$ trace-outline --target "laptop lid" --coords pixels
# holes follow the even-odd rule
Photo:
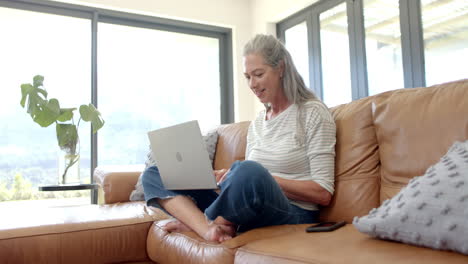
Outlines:
[[[148,132],[148,136],[150,143],[153,155],[157,163],[161,178],[165,188],[171,190],[211,189],[216,189],[217,186],[212,167],[205,144],[201,134],[198,122],[195,120],[164,128]]]

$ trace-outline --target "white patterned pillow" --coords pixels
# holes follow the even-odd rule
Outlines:
[[[361,217],[355,217],[353,224],[360,231],[374,237],[398,241],[410,244],[444,250],[452,250],[468,255],[468,141],[462,143],[456,142],[440,160],[440,161],[428,169],[423,176],[415,177],[391,199],[387,200],[377,209],[372,209],[368,215]]]
[[[213,165],[216,148],[218,138],[218,134],[216,130],[211,130],[205,135],[203,137],[209,156],[212,165]],[[131,201],[140,201],[144,200],[144,195],[142,183],[142,179],[141,174],[134,189],[132,192],[129,199]],[[151,166],[156,166],[157,163],[152,154],[151,147],[147,154],[147,158],[145,162],[145,169]]]

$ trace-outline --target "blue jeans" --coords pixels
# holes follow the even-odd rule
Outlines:
[[[195,202],[197,206],[206,216],[209,220],[213,220],[220,216],[238,226],[238,231],[243,232],[254,228],[273,225],[311,223],[317,223],[319,214],[318,211],[312,211],[303,209],[290,203],[275,180],[267,170],[259,163],[252,161],[235,161],[231,167],[231,169],[226,178],[220,185],[220,190],[219,194],[212,190],[166,190],[163,185],[160,176],[158,168],[155,166],[147,168],[142,175],[142,180],[144,191],[145,199],[148,205],[161,208],[158,203],[158,199],[170,198],[179,195],[183,195],[191,197]]]

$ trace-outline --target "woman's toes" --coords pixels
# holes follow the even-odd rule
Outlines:
[[[232,235],[228,234],[220,225],[211,225],[209,228],[208,232],[206,233],[204,238],[209,241],[215,242],[219,242],[220,243],[230,239],[232,239]]]
[[[172,221],[167,223],[163,226],[163,229],[168,232],[172,232],[176,230],[178,227],[178,221]]]

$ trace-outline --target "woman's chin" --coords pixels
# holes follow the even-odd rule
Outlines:
[[[258,100],[263,104],[269,103],[268,102],[265,97],[258,97]]]

